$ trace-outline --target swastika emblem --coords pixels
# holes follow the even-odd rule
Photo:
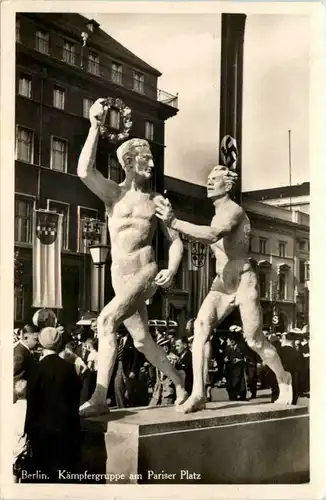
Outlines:
[[[221,153],[222,159],[225,165],[232,170],[236,170],[238,155],[238,151],[237,146],[236,139],[235,139],[229,135],[227,135],[222,138],[220,149],[221,147]]]

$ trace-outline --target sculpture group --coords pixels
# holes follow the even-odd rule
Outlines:
[[[98,99],[90,110],[90,130],[78,162],[78,175],[88,188],[105,203],[111,240],[111,265],[112,285],[116,296],[104,307],[98,318],[98,335],[99,339],[97,384],[93,397],[80,408],[81,415],[86,416],[107,412],[106,397],[117,352],[116,332],[122,322],[133,337],[135,347],[145,355],[149,362],[171,379],[176,386],[176,410],[187,413],[203,409],[205,405],[204,371],[207,340],[212,330],[238,305],[240,311],[245,339],[248,344],[275,373],[280,389],[277,403],[289,405],[292,401],[291,375],[284,370],[278,354],[262,333],[262,319],[257,278],[247,258],[250,230],[250,221],[242,208],[230,199],[229,193],[237,178],[237,174],[227,167],[218,165],[209,174],[207,184],[207,195],[213,202],[215,213],[210,226],[200,226],[179,220],[175,216],[169,201],[159,194],[148,190],[146,181],[151,178],[154,165],[148,141],[141,139],[132,139],[123,143],[117,150],[118,160],[125,173],[125,180],[120,185],[107,179],[94,168],[100,125],[107,110],[104,99]],[[183,248],[179,233],[210,245],[216,258],[216,275],[211,288],[201,307],[194,324],[193,361],[194,382],[191,396],[186,393],[181,376],[167,358],[163,350],[155,342],[149,333],[146,300],[153,296],[158,287],[168,287],[172,282],[182,258]],[[152,244],[158,221],[170,243],[167,269],[158,271]]]

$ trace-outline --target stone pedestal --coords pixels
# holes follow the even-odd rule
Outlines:
[[[287,483],[295,484],[309,481],[309,427],[308,408],[304,406],[291,406],[286,408],[274,404],[264,403],[217,402],[208,404],[206,410],[188,415],[176,412],[174,407],[142,408],[126,410],[114,410],[106,417],[100,417],[84,420],[83,427],[85,439],[83,456],[84,466],[88,471],[107,474],[103,482],[119,484],[248,484]]]

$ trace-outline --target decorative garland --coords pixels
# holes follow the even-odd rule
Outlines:
[[[109,140],[113,142],[120,141],[128,138],[129,136],[132,125],[131,115],[131,111],[130,107],[126,106],[120,98],[116,98],[108,97],[103,104],[104,107],[107,107],[108,113],[111,108],[116,108],[119,112],[121,117],[122,115],[123,128],[122,132],[116,133],[111,133],[108,128],[104,123],[107,115],[107,113],[104,114],[104,118],[100,126],[100,133],[102,137],[105,137]]]

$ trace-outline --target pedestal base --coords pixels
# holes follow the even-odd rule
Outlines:
[[[304,406],[283,407],[267,403],[220,402],[207,404],[207,410],[187,415],[176,412],[175,407],[141,408],[126,410],[114,410],[106,417],[97,417],[83,421],[83,429],[85,438],[83,456],[85,470],[106,474],[104,482],[116,484],[172,484],[265,484],[270,483],[297,484],[309,481],[309,427],[308,408]]]

